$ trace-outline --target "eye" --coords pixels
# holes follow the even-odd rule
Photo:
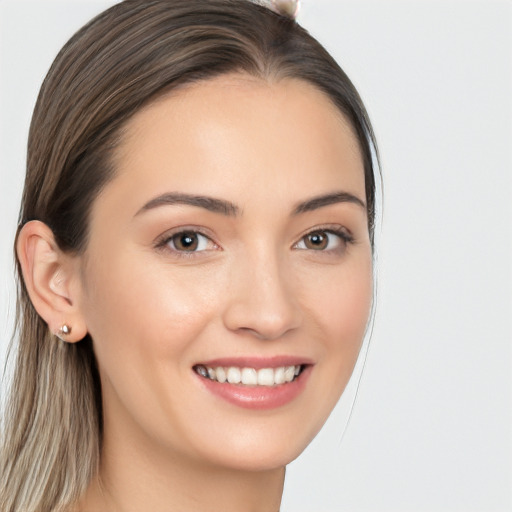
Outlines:
[[[296,249],[304,250],[325,251],[334,251],[338,249],[342,249],[349,243],[353,241],[352,237],[342,230],[315,230],[305,235],[295,246]]]
[[[204,251],[215,246],[215,245],[207,236],[195,231],[183,231],[174,234],[163,241],[162,244],[177,252],[186,252],[191,253]]]

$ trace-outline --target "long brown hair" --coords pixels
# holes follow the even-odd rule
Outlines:
[[[29,133],[27,169],[18,230],[29,220],[40,220],[50,226],[60,249],[79,254],[87,245],[89,212],[96,196],[115,173],[112,157],[122,135],[123,126],[144,105],[172,89],[230,72],[243,72],[267,80],[294,78],[307,81],[325,93],[350,123],[357,137],[364,163],[369,233],[373,244],[375,212],[375,172],[371,155],[377,151],[372,128],[360,97],[346,75],[321,45],[293,20],[246,0],[126,0],[100,14],[75,34],[59,53],[49,71],[40,90]],[[4,512],[43,512],[64,510],[77,501],[86,489],[98,466],[101,443],[101,390],[96,368],[92,341],[89,336],[77,344],[61,343],[53,336],[30,302],[18,262],[18,290],[17,339],[15,370],[5,414],[0,460],[0,509]]]

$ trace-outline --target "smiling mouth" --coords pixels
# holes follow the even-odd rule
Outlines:
[[[200,376],[206,379],[220,383],[226,383],[243,386],[254,387],[258,386],[273,387],[293,382],[303,371],[307,365],[284,366],[273,368],[265,368],[257,369],[249,367],[237,367],[233,366],[227,367],[220,366],[216,367],[211,367],[199,364],[193,367],[193,370]]]

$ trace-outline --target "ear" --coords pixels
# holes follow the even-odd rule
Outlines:
[[[84,319],[79,307],[79,299],[81,291],[81,284],[77,258],[60,251],[50,227],[39,221],[30,221],[24,225],[18,236],[16,247],[17,254],[21,267],[24,281],[31,301],[37,312],[47,324],[51,332],[67,342],[78,342],[86,336],[87,330]]]

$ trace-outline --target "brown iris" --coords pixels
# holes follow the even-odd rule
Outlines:
[[[327,233],[323,231],[318,231],[309,234],[304,237],[304,241],[305,245],[308,249],[319,250],[324,250],[328,246],[329,240]]]
[[[198,248],[199,241],[197,233],[191,232],[184,232],[175,235],[171,238],[175,249],[179,251],[194,251]]]

